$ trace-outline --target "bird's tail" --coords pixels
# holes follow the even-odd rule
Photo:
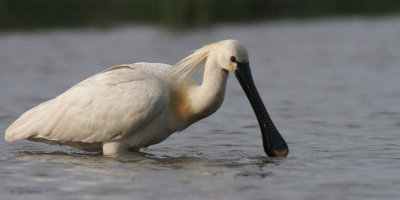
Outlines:
[[[27,111],[14,122],[9,126],[5,132],[5,139],[8,143],[9,142],[26,139],[35,135],[37,131],[36,126],[36,119],[39,117],[45,106],[44,105],[49,103],[49,101],[47,101]]]

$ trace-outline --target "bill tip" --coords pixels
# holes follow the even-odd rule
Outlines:
[[[280,150],[273,150],[274,154],[278,157],[286,157],[288,155],[289,151],[289,149],[287,148]]]

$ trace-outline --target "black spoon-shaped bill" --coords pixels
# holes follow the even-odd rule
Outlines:
[[[282,157],[287,156],[289,150],[287,145],[285,141],[276,128],[271,119],[263,103],[255,86],[250,70],[249,63],[243,63],[237,62],[237,68],[234,73],[239,82],[247,96],[256,115],[261,131],[263,143],[264,150],[267,155],[271,157],[278,156]]]

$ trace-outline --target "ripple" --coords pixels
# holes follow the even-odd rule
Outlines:
[[[253,178],[263,179],[267,177],[272,176],[272,172],[243,172],[236,174],[235,177],[238,178],[242,177],[254,179]]]

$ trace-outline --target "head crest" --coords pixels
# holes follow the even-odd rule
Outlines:
[[[210,51],[215,45],[216,44],[212,44],[204,46],[203,47],[197,50],[191,51],[192,53],[188,56],[183,59],[176,64],[174,66],[169,75],[173,77],[173,78],[184,79],[191,77],[197,69],[199,69],[206,61],[208,57]]]

